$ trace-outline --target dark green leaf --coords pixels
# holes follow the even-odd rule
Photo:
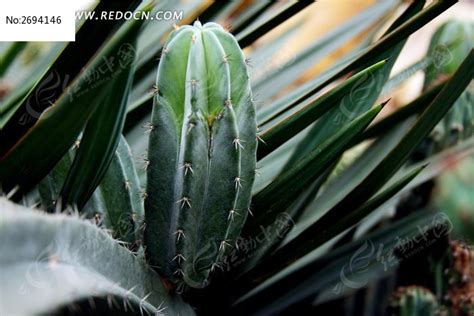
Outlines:
[[[262,22],[247,30],[243,33],[238,34],[237,37],[240,46],[244,48],[250,45],[259,38],[280,24],[288,19],[314,2],[315,1],[309,0],[305,0],[301,1],[296,1],[288,4],[283,8],[276,13],[266,19]]]
[[[442,223],[445,218],[443,214],[424,210],[414,213],[406,218],[381,229],[364,238],[330,251],[322,258],[313,253],[283,271],[277,276],[258,286],[240,298],[235,305],[235,312],[239,314],[245,314],[250,311],[267,315],[276,314],[286,307],[305,298],[327,289],[331,290],[331,293],[335,299],[347,287],[358,289],[364,286],[371,280],[377,279],[384,275],[387,271],[382,260],[390,260],[389,272],[397,266],[398,260],[392,255],[398,241],[417,237],[419,233],[419,227],[427,228],[433,228]],[[364,260],[360,262],[363,266],[358,265],[351,266],[351,262],[357,260]]]
[[[366,30],[376,22],[393,7],[396,1],[382,1],[366,9],[351,19],[339,26],[329,32],[320,39],[309,45],[299,53],[277,67],[268,71],[259,70],[264,74],[256,79],[258,80],[253,84],[253,91],[260,99],[267,100],[271,98],[293,82],[324,57],[333,52],[353,38],[358,34]],[[265,65],[260,66],[265,68]]]
[[[128,43],[133,41],[143,21],[129,20],[117,33],[100,51],[88,67],[88,71],[75,80],[56,102],[44,112],[35,124],[21,140],[4,155],[0,159],[0,181],[4,190],[8,191],[18,184],[23,191],[34,185],[46,175],[69,149],[100,101],[102,101],[107,89],[105,88],[119,73],[114,72],[101,74],[100,70],[107,69],[107,62],[112,57],[116,58],[116,67],[120,68],[118,61],[120,54],[125,53]],[[99,77],[93,86],[89,82],[91,73],[99,73]]]
[[[352,89],[350,94],[346,95],[340,102],[339,106],[334,107],[330,110],[319,120],[315,124],[309,132],[307,136],[301,141],[288,161],[286,166],[288,166],[306,155],[314,147],[324,141],[339,129],[343,125],[354,117],[368,110],[378,98],[386,81],[388,80],[390,73],[406,41],[404,41],[387,50],[380,56],[388,60],[385,67],[371,74],[368,80],[364,80],[362,84],[358,85]],[[423,8],[424,1],[416,1],[390,26],[388,33],[391,29],[395,29],[417,13]]]
[[[3,76],[14,61],[15,59],[22,51],[26,46],[27,42],[12,42],[5,52],[1,57],[0,64],[0,77],[4,77]]]
[[[284,109],[288,110],[296,106],[302,102],[310,98],[320,91],[330,83],[357,69],[363,68],[371,64],[375,60],[380,60],[382,55],[389,49],[406,39],[413,33],[453,5],[459,1],[455,0],[438,0],[407,21],[397,28],[363,51],[358,58],[322,83],[310,90],[304,95],[287,105]]]
[[[70,85],[71,81],[76,79],[80,72],[93,57],[105,41],[124,20],[120,19],[100,20],[88,19],[81,27],[77,33],[75,41],[69,43],[60,56],[56,59],[54,63],[23,99],[8,122],[0,132],[0,156],[4,156],[36,123],[40,115],[54,103],[63,97],[65,87]],[[140,2],[139,0],[134,0],[130,1],[101,1],[94,10],[98,16],[101,12],[116,11],[127,11],[134,10]],[[41,95],[43,89],[47,88],[49,97],[46,101]],[[91,38],[90,34],[95,34]]]
[[[350,214],[353,210],[361,205],[380,189],[397,171],[409,157],[409,156],[421,141],[430,133],[433,128],[449,110],[453,104],[472,79],[474,72],[474,50],[472,50],[468,56],[451,79],[428,107],[421,115],[400,141],[382,160],[358,186],[348,194],[333,208],[325,215],[328,219],[335,221]],[[277,271],[293,262],[295,259],[303,256],[315,248],[320,243],[314,237],[320,230],[319,222],[315,222],[271,255],[279,258],[278,262],[269,258],[267,261],[273,261],[271,270],[267,264],[264,269],[268,274],[272,271]]]
[[[339,102],[346,94],[350,93],[354,87],[370,79],[373,73],[385,65],[385,61],[381,61],[370,67],[354,75],[340,84],[335,88],[315,100],[308,103],[305,107],[274,125],[261,135],[262,143],[259,145],[257,155],[258,159],[261,159],[267,155],[308,126],[320,117]]]
[[[61,192],[62,206],[65,207],[72,205],[76,205],[80,210],[84,206],[102,179],[113,157],[119,141],[125,119],[128,96],[133,76],[133,72],[135,67],[135,44],[133,40],[132,42],[120,47],[125,47],[121,54],[128,53],[133,55],[125,57],[117,56],[115,62],[121,65],[111,71],[115,72],[105,91],[107,97],[102,98],[99,104],[88,121],[80,141],[80,145],[75,157],[72,165]]]

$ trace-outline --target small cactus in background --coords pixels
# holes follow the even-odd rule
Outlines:
[[[176,282],[182,278],[191,287],[200,287],[206,285],[210,271],[219,266],[219,262],[234,244],[247,216],[256,163],[256,122],[245,58],[234,37],[217,24],[209,23],[202,26],[200,22],[195,22],[193,26],[183,26],[171,34],[162,51],[155,89],[155,102],[150,127],[149,152],[147,172],[146,218],[145,241],[150,262],[167,278]]]
[[[474,315],[474,249],[458,241],[452,241],[450,245],[451,250],[449,258],[449,262],[446,268],[446,276],[448,279],[448,283],[447,296],[444,298],[448,301],[446,304],[450,306],[450,310],[453,316]]]
[[[433,293],[429,290],[420,286],[409,286],[407,287],[402,287],[398,288],[394,295],[391,305],[391,316],[432,316],[437,314],[438,303]]]
[[[436,193],[434,197],[434,203],[442,209],[450,219],[453,224],[453,234],[454,238],[461,238],[471,243],[474,243],[474,196],[472,193],[474,190],[474,154],[452,166],[436,179]]]
[[[441,80],[452,75],[474,46],[474,23],[470,22],[454,21],[448,21],[438,28],[431,40],[427,55],[430,61],[425,73],[424,90],[429,88]],[[461,95],[452,108],[441,122],[440,121],[431,134],[432,150],[437,151],[441,150],[458,142],[459,140],[468,138],[474,134],[474,110],[473,106],[474,98],[474,85],[471,83]]]

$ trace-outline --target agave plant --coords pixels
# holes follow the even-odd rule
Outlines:
[[[352,316],[363,305],[365,315],[381,315],[391,308],[402,315],[422,315],[410,306],[420,301],[426,314],[438,307],[441,293],[418,286],[400,288],[393,297],[394,285],[375,290],[411,260],[401,251],[423,239],[425,252],[434,248],[429,240],[447,244],[443,251],[449,254],[449,218],[415,199],[421,186],[441,172],[447,159],[457,161],[474,151],[472,133],[465,133],[454,142],[442,142],[433,150],[423,150],[440,121],[455,110],[457,124],[472,132],[472,98],[465,97],[474,73],[474,53],[471,47],[456,53],[457,64],[439,78],[429,77],[421,94],[407,105],[378,119],[394,81],[389,76],[407,38],[457,2],[440,0],[426,6],[423,0],[408,4],[390,0],[375,3],[303,49],[295,57],[276,67],[269,64],[278,50],[300,26],[297,22],[272,39],[262,38],[292,16],[318,5],[309,0],[290,3],[247,1],[204,3],[197,1],[142,3],[138,1],[98,2],[95,12],[138,10],[152,14],[165,10],[185,11],[185,18],[172,26],[165,21],[81,21],[74,42],[43,47],[15,43],[3,50],[1,73],[13,82],[6,88],[0,109],[0,184],[5,196],[0,199],[0,286],[2,315],[58,314],[169,315],[327,313],[329,309]],[[361,33],[368,37],[325,71],[302,84],[295,84],[305,70]],[[434,252],[427,255],[438,273],[447,258]],[[26,65],[21,57],[30,56]]]

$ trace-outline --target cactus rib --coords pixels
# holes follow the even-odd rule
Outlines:
[[[245,58],[235,39],[218,24],[210,23],[203,26],[198,21],[192,26],[184,26],[173,32],[167,42],[159,65],[149,143],[149,165],[147,171],[147,198],[145,202],[146,220],[145,241],[150,262],[157,267],[165,277],[176,282],[182,278],[191,287],[201,287],[207,284],[211,268],[216,267],[231,248],[242,227],[247,215],[256,164],[256,122]]]

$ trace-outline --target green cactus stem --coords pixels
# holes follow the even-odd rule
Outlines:
[[[166,277],[175,282],[182,279],[191,287],[202,287],[207,284],[210,271],[220,266],[222,259],[233,246],[247,216],[256,164],[256,128],[255,109],[252,98],[245,58],[234,37],[217,24],[195,22],[193,26],[183,26],[171,34],[163,49],[158,71],[150,132],[147,175],[145,243],[149,260]]]

